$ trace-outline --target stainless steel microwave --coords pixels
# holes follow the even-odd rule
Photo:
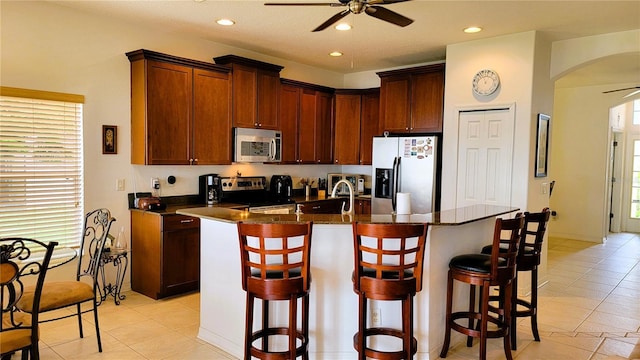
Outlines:
[[[234,128],[234,162],[281,162],[281,148],[282,144],[280,131],[262,129],[240,128]]]

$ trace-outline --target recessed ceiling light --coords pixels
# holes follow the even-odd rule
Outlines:
[[[225,26],[230,26],[235,24],[235,21],[234,21],[230,19],[220,19],[216,21],[217,24]]]
[[[338,57],[343,55],[343,53],[338,51],[334,51],[328,54],[333,57]]]
[[[337,25],[334,27],[338,30],[344,31],[349,30],[352,28],[350,24],[345,23],[341,23]]]
[[[472,27],[468,27],[463,30],[466,33],[476,33],[482,31],[482,29],[481,27],[471,26]]]

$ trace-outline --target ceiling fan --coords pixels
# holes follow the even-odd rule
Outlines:
[[[624,98],[630,97],[639,93],[640,93],[640,86],[634,86],[636,87],[631,87],[618,89],[606,91],[603,92],[603,94],[621,91],[632,90],[637,89],[628,94],[623,97]]]
[[[313,30],[315,32],[323,30],[335,23],[350,13],[359,14],[363,12],[372,17],[403,27],[411,24],[413,20],[395,12],[378,5],[385,5],[409,1],[411,0],[337,0],[340,2],[326,3],[265,3],[266,6],[319,6],[342,7],[348,8],[338,13]]]

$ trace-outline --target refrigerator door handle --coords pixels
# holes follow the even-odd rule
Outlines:
[[[393,169],[393,175],[392,196],[392,209],[395,214],[396,208],[396,203],[399,184],[399,179],[400,163],[401,159],[400,157],[396,157],[394,158]]]

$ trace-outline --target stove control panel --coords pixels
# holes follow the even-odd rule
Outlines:
[[[221,187],[223,192],[239,191],[258,190],[266,190],[267,183],[266,181],[266,177],[262,176],[255,176],[253,177],[221,177]]]

